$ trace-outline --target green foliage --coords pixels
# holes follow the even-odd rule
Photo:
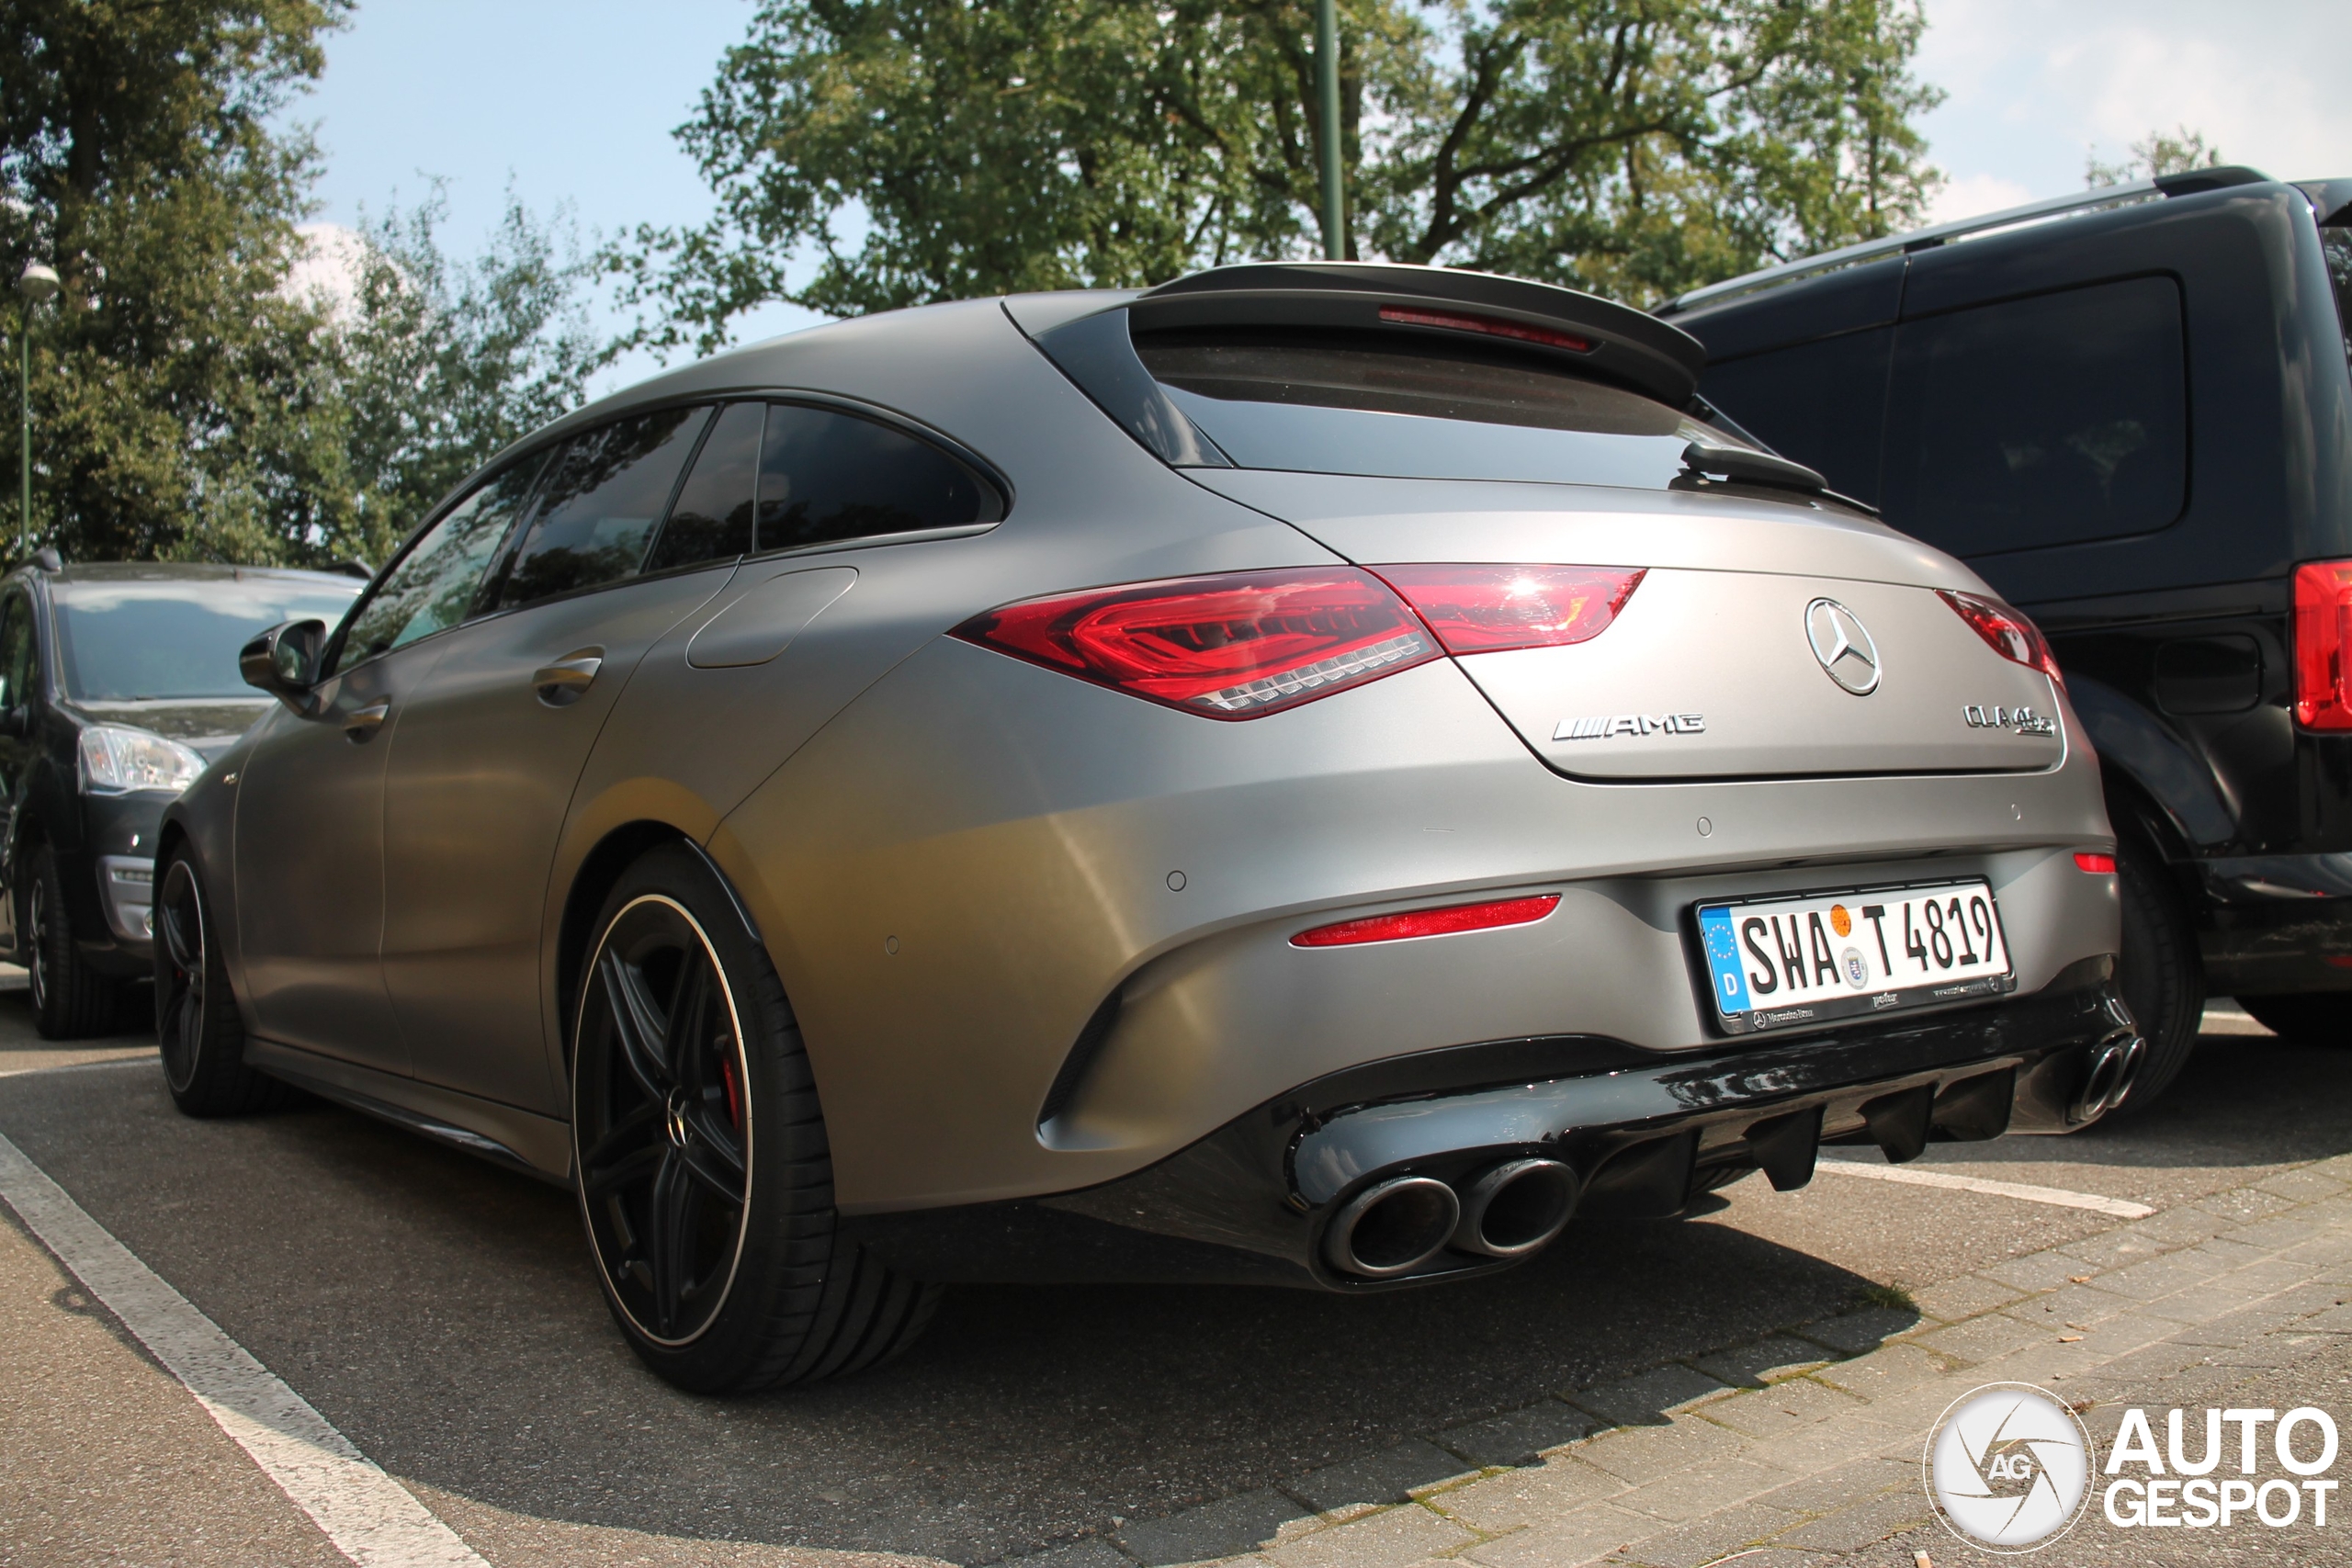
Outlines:
[[[651,310],[649,342],[716,346],[735,314],[775,299],[841,315],[1005,290],[1142,285],[1222,261],[1315,254],[1317,230],[1311,4],[1287,0],[766,0],[679,136],[718,196],[718,214],[700,230],[637,231],[632,247],[607,254],[627,298]],[[1348,174],[1351,254],[1510,271],[1647,301],[1752,266],[1916,222],[1937,180],[1911,121],[1938,97],[1907,72],[1923,23],[1910,0],[1341,0],[1342,156]],[[786,283],[794,262],[815,264],[807,283]]]
[[[2153,130],[2145,139],[2130,144],[2131,158],[2113,165],[2100,162],[2094,153],[2086,156],[2085,177],[2086,187],[2111,186],[2222,164],[2222,155],[2218,148],[2208,144],[2203,133],[2183,124],[2171,134]]]
[[[28,258],[51,261],[63,288],[33,320],[34,536],[77,558],[192,558],[319,564],[356,556],[379,560],[429,504],[485,455],[580,401],[596,358],[577,301],[591,275],[575,252],[514,202],[486,255],[461,265],[442,254],[435,232],[447,211],[437,188],[423,206],[368,226],[352,255],[351,296],[297,287],[315,155],[307,135],[273,130],[269,119],[322,70],[322,38],[346,18],[351,0],[0,0],[0,265],[10,282]],[[13,428],[24,317],[12,298],[0,313],[0,381]],[[17,442],[8,429],[4,546],[16,547]]]
[[[468,262],[454,261],[442,251],[437,232],[447,215],[446,195],[437,185],[429,198],[405,214],[395,209],[362,231],[351,300],[334,329],[355,534],[370,561],[379,561],[443,495],[500,448],[583,402],[588,377],[605,361],[580,301],[592,270],[559,223],[543,225],[510,193],[503,222],[486,252]]]

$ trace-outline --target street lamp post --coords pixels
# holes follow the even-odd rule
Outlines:
[[[1317,86],[1321,130],[1320,165],[1324,249],[1327,260],[1344,260],[1346,255],[1340,115],[1340,73],[1336,0],[1316,0]]]
[[[20,553],[30,555],[30,492],[31,442],[29,393],[30,366],[29,347],[34,307],[52,298],[60,291],[60,279],[52,267],[36,261],[27,263],[15,285],[23,305],[20,333]]]

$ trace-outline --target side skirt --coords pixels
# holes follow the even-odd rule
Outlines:
[[[560,1186],[570,1186],[570,1130],[565,1122],[250,1035],[243,1047],[248,1065],[328,1100],[516,1170]]]

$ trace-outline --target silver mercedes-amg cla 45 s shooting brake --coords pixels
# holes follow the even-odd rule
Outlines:
[[[430,517],[342,621],[280,626],[244,649],[246,678],[283,699],[171,809],[157,858],[158,1011],[170,1089],[197,1115],[253,1107],[286,1082],[574,1187],[612,1313],[646,1362],[688,1389],[729,1391],[854,1371],[906,1345],[945,1280],[1224,1280],[1364,1292],[1486,1274],[1555,1246],[1576,1213],[1664,1214],[1746,1173],[1802,1186],[1825,1138],[1913,1157],[1928,1141],[2083,1125],[2128,1089],[2138,1042],[2112,986],[2118,903],[2097,771],[2038,633],[1959,564],[1884,527],[1694,401],[1697,344],[1657,320],[1574,292],[1489,276],[1385,265],[1260,265],[1151,289],[967,301],[847,321],[713,357],[574,413],[504,453]]]

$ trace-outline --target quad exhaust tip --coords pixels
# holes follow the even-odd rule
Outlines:
[[[1579,1189],[1575,1170],[1560,1161],[1525,1157],[1492,1166],[1472,1180],[1463,1193],[1460,1218],[1451,1244],[1461,1251],[1498,1258],[1521,1258],[1542,1249],[1559,1235],[1574,1213]]]
[[[1327,1259],[1337,1269],[1363,1279],[1393,1279],[1419,1271],[1449,1248],[1482,1258],[1509,1260],[1532,1255],[1555,1240],[1576,1211],[1580,1187],[1575,1169],[1561,1161],[1520,1157],[1487,1168],[1457,1190],[1445,1181],[1424,1176],[1401,1176],[1373,1183],[1336,1212],[1323,1244]]]

